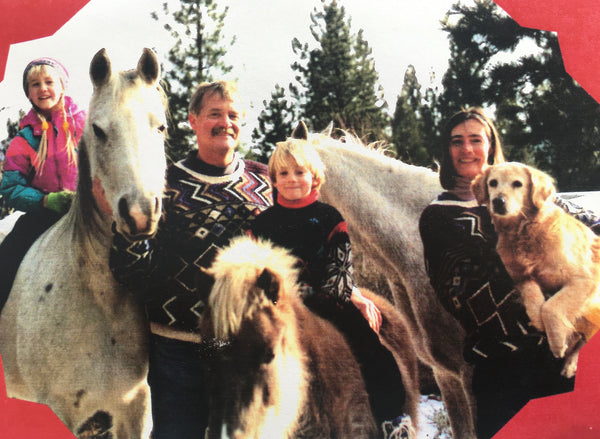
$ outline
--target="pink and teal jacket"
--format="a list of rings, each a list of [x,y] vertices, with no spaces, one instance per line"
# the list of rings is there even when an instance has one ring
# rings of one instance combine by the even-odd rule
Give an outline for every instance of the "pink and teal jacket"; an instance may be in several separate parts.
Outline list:
[[[20,122],[20,130],[12,140],[6,153],[3,175],[0,185],[0,193],[7,205],[21,211],[28,212],[41,208],[44,196],[49,193],[67,190],[75,191],[77,182],[77,162],[69,163],[65,134],[62,127],[64,120],[63,111],[58,111],[52,114],[52,120],[48,121],[49,127],[47,133],[48,151],[46,160],[42,172],[34,168],[42,132],[42,123],[32,109]],[[86,112],[78,108],[70,97],[65,96],[65,104],[66,116],[75,144],[79,142],[85,122]]]

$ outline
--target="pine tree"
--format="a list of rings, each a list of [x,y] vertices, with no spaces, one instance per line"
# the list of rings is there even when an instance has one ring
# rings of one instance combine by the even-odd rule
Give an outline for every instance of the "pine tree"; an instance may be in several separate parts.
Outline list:
[[[264,109],[258,117],[258,127],[254,128],[252,135],[252,139],[255,147],[252,151],[254,159],[264,163],[267,163],[270,156],[275,147],[277,142],[282,141],[289,137],[297,120],[296,115],[296,110],[293,104],[287,100],[285,89],[276,84],[275,89],[272,93],[270,102],[263,100]]]
[[[567,74],[564,67],[557,36],[553,33],[521,27],[498,8],[492,0],[476,0],[473,6],[454,5],[443,22],[443,28],[448,34],[452,51],[450,66],[443,79],[444,92],[440,98],[440,111],[446,117],[464,105],[479,105],[495,109],[496,124],[500,131],[506,155],[509,159],[526,162],[550,173],[556,180],[559,191],[591,190],[600,188],[600,154],[597,149],[600,139],[600,105]],[[511,54],[523,42],[535,43],[536,49],[518,58]]]
[[[421,118],[421,85],[419,84],[414,66],[410,65],[407,69],[404,76],[404,82],[400,94],[397,99],[396,106],[392,122],[392,136],[391,140],[398,156],[402,160],[409,163],[420,164],[426,159],[426,151],[423,151],[422,127]]]
[[[174,39],[174,43],[168,54],[168,66],[164,69],[164,81],[168,95],[171,119],[169,129],[169,145],[166,151],[170,160],[180,159],[189,151],[195,148],[195,138],[187,122],[189,97],[193,91],[200,83],[214,81],[231,71],[232,67],[223,62],[223,56],[227,51],[222,30],[229,7],[219,8],[215,0],[180,0],[178,10],[170,12],[168,3],[163,3],[163,14],[173,20],[165,23],[164,27]],[[160,20],[159,14],[155,12],[151,14],[155,20]],[[236,38],[232,38],[226,45],[231,46]]]
[[[322,130],[332,122],[338,127],[351,131],[368,140],[380,140],[385,137],[389,118],[386,112],[386,105],[383,95],[369,45],[360,32],[356,35],[350,33],[350,19],[346,17],[345,8],[333,0],[328,3],[322,0],[323,11],[314,10],[310,15],[311,23],[310,29],[316,44],[315,49],[310,49],[307,43],[302,44],[296,39],[292,40],[293,51],[300,58],[291,66],[296,72],[296,83],[290,87],[301,109],[301,115],[311,126],[312,130]]]

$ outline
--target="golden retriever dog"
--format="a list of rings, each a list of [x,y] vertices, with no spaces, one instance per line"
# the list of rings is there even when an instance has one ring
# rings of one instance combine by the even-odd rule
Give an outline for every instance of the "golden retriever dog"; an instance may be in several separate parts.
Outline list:
[[[488,207],[498,238],[497,251],[521,295],[524,305],[533,325],[547,334],[550,348],[557,358],[566,357],[563,375],[570,377],[575,374],[579,349],[599,327],[588,319],[598,310],[600,277],[600,239],[586,226],[565,212],[553,203],[555,188],[551,177],[541,171],[519,163],[510,162],[488,167],[472,184],[472,189],[478,202]]]

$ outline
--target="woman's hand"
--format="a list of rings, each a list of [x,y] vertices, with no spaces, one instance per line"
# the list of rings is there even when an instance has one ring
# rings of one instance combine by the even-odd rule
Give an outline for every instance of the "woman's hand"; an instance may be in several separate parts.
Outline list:
[[[365,318],[373,330],[378,333],[381,326],[382,320],[381,313],[375,304],[370,300],[364,297],[356,287],[352,289],[352,293],[350,299],[352,303],[356,306]]]

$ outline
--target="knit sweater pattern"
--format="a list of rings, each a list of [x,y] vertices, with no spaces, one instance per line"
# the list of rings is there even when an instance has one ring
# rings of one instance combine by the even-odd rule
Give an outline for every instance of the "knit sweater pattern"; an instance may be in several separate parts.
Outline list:
[[[251,226],[252,235],[259,238],[267,239],[279,246],[289,249],[299,260],[300,273],[299,280],[304,286],[305,293],[310,291],[317,294],[324,294],[339,302],[348,302],[354,285],[351,245],[346,223],[340,213],[332,206],[316,200],[316,193],[302,203],[292,206],[278,203],[261,214]]]
[[[474,201],[463,201],[446,191],[424,210],[420,219],[420,231],[424,247],[426,267],[433,287],[444,308],[452,314],[466,331],[465,358],[472,361],[506,355],[526,346],[541,344],[545,336],[532,326],[524,308],[519,301],[519,294],[495,249],[497,238],[488,210]]]
[[[142,295],[150,321],[169,326],[174,329],[195,332],[213,283],[211,278],[201,270],[210,266],[219,250],[227,246],[231,238],[245,233],[256,216],[272,204],[272,189],[265,166],[255,162],[242,160],[236,155],[234,173],[218,176],[208,176],[197,171],[197,160],[193,155],[168,167],[166,189],[163,202],[163,212],[157,235],[151,240],[133,243],[116,233],[111,251],[110,266],[116,279]]]

